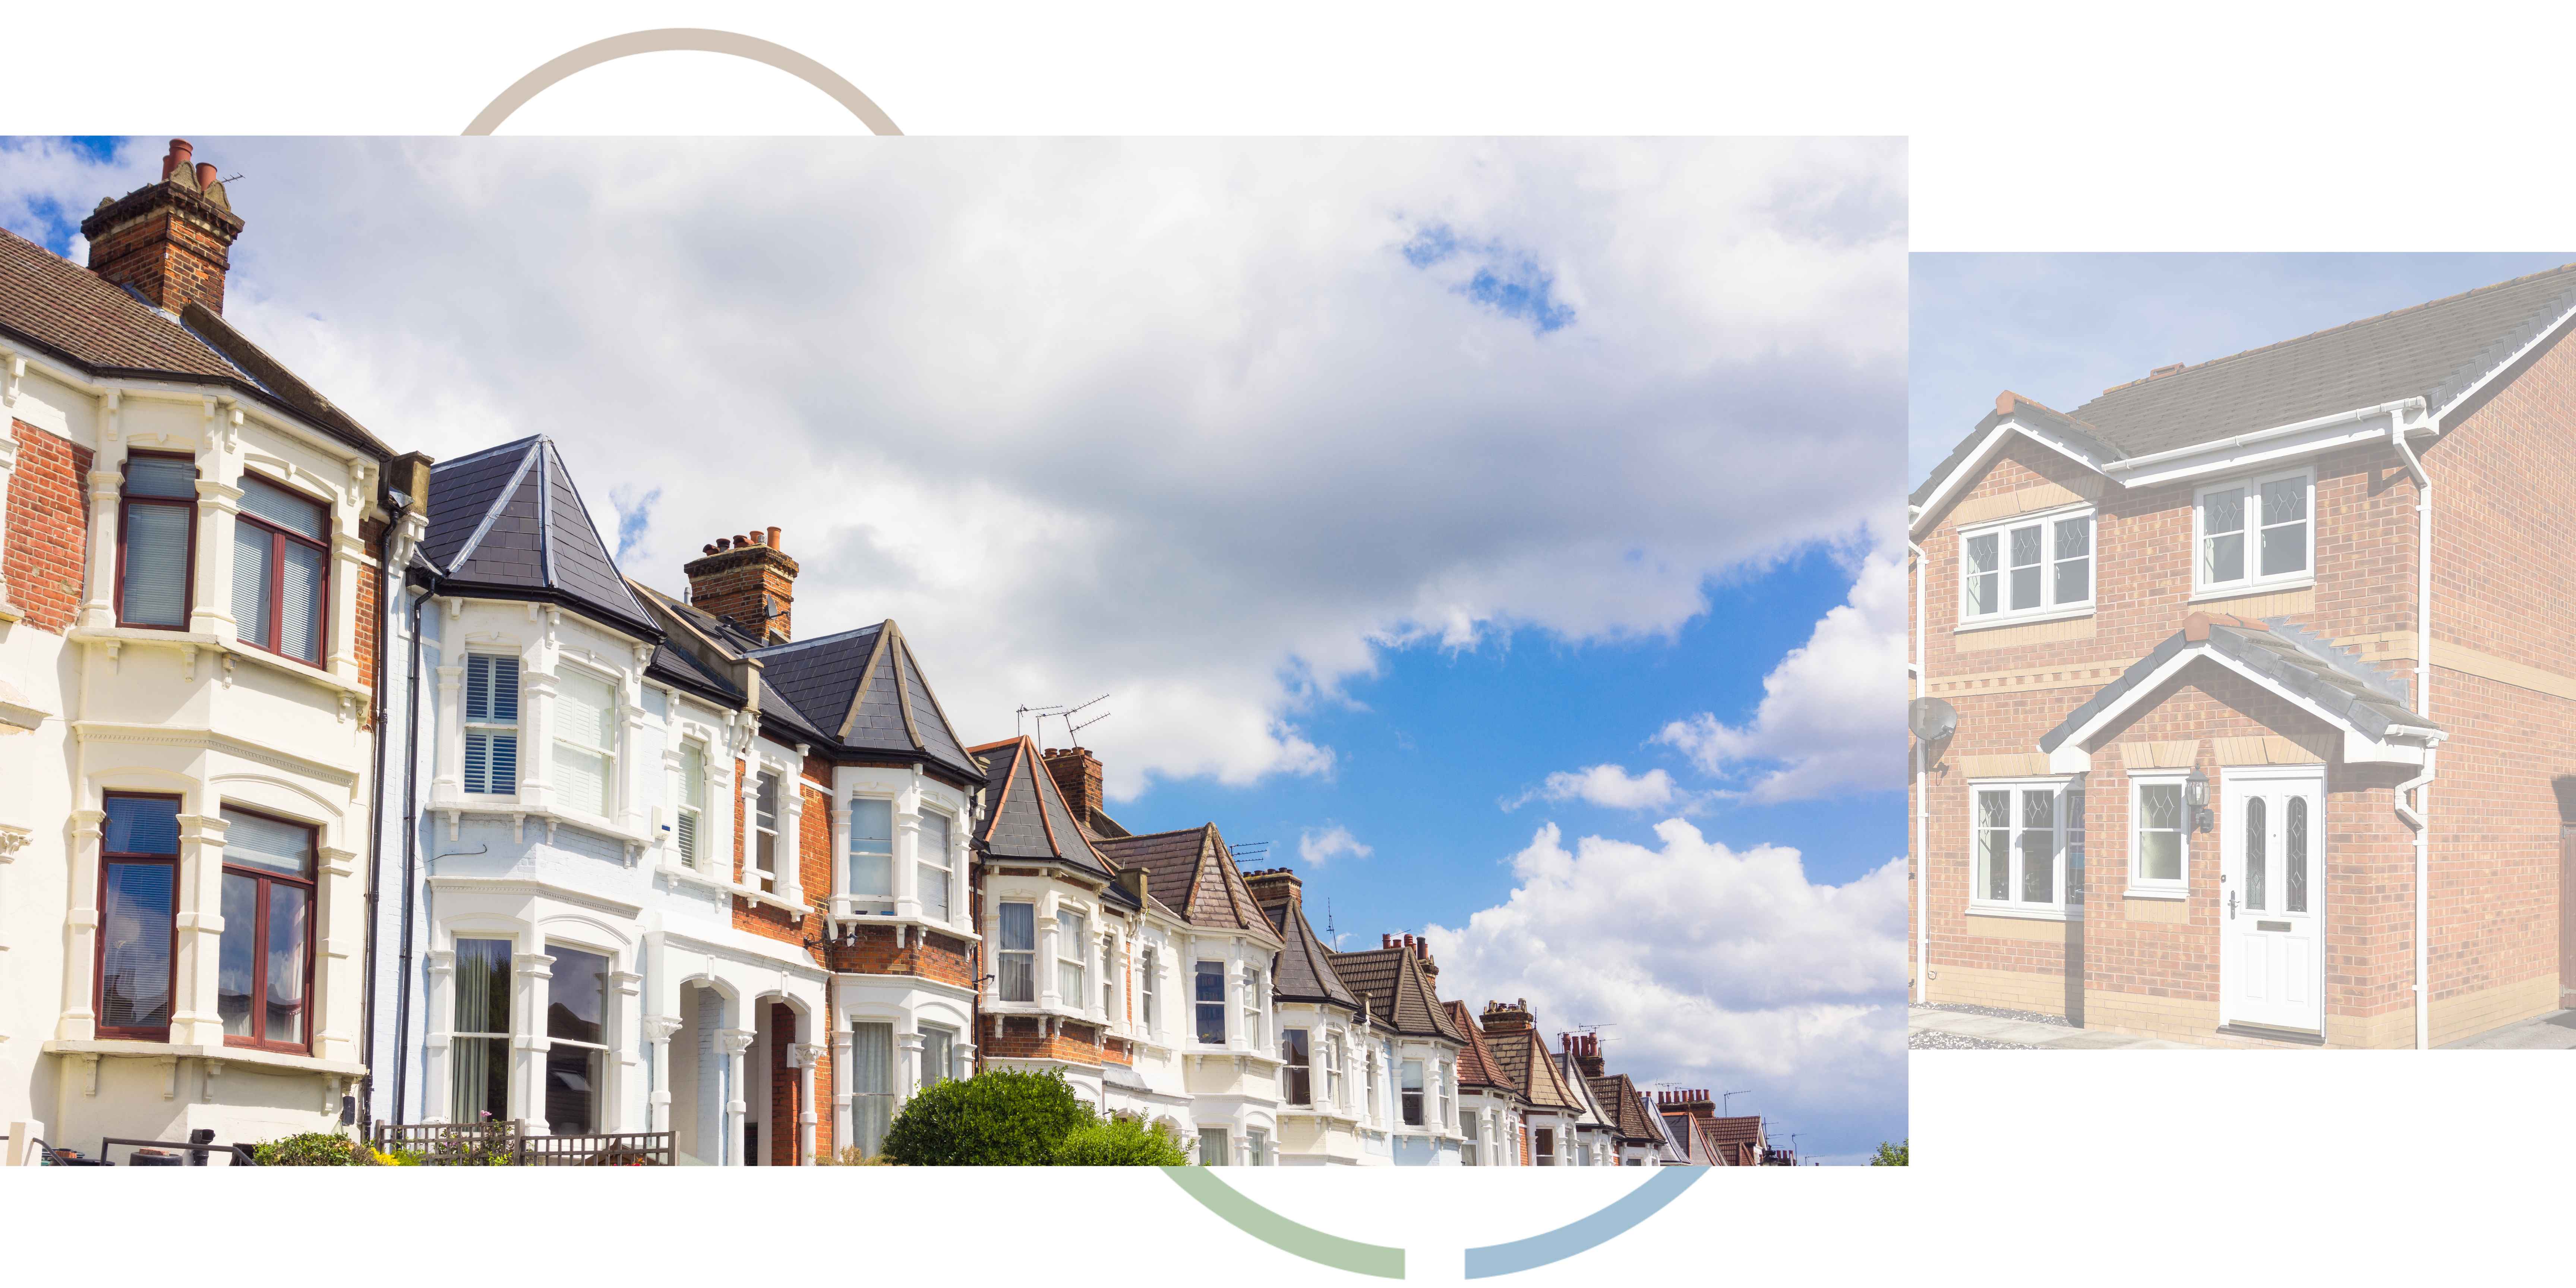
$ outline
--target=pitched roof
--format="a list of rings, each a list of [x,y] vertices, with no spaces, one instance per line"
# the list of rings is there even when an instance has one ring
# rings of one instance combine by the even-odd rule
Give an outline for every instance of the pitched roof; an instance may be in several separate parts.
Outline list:
[[[1355,995],[1368,1001],[1372,1017],[1404,1035],[1439,1038],[1465,1045],[1466,1036],[1452,1020],[1413,949],[1400,945],[1347,953],[1328,953],[1329,963]]]
[[[1476,1025],[1465,1003],[1452,1000],[1443,1003],[1443,1008],[1465,1037],[1457,1064],[1457,1079],[1460,1087],[1484,1087],[1519,1094],[1519,1089],[1500,1069],[1480,1027]]]
[[[2380,742],[2391,736],[2422,737],[2440,734],[2439,727],[2413,711],[2398,678],[2306,631],[2284,616],[2257,620],[2197,612],[2186,619],[2184,627],[2099,690],[2038,741],[2042,751],[2052,751],[2091,724],[2146,697],[2184,654],[2195,651],[2223,660],[2337,724]]]
[[[1339,1004],[1357,1013],[1361,1004],[1334,970],[1325,949],[1302,911],[1302,898],[1296,886],[1285,882],[1264,888],[1277,896],[1261,900],[1261,908],[1284,940],[1274,967],[1272,985],[1275,996],[1282,1000]]]
[[[1637,1089],[1627,1074],[1616,1074],[1586,1079],[1596,1099],[1606,1107],[1623,1141],[1650,1142],[1658,1139],[1645,1106],[1642,1092]]]
[[[2420,396],[2437,413],[2576,308],[2576,263],[2113,387],[2068,414],[2115,452],[2112,459],[2147,455],[2337,413]],[[1956,450],[1913,497],[1918,505],[1965,454]]]
[[[1582,1106],[1555,1066],[1535,1025],[1497,1033],[1487,1029],[1485,1036],[1498,1068],[1534,1107],[1579,1112]]]
[[[1694,1121],[1705,1140],[1714,1148],[1743,1163],[1758,1163],[1765,1144],[1760,1118],[1756,1116],[1716,1117],[1694,1117]]]
[[[562,600],[652,639],[661,631],[623,578],[550,438],[534,436],[439,463],[431,469],[430,523],[422,549],[448,582],[464,590],[480,589],[520,597]]]
[[[1024,736],[968,749],[988,766],[989,804],[987,816],[976,837],[994,857],[1040,859],[1061,862],[1104,878],[1112,874],[1111,864],[1095,850],[1087,834],[1076,823],[1052,777],[1039,766],[1040,756],[1029,738]]]
[[[1115,869],[1144,868],[1149,897],[1174,910],[1190,924],[1250,932],[1276,939],[1278,934],[1251,894],[1213,822],[1195,828],[1136,836],[1095,838],[1094,846]]]
[[[0,331],[7,331],[94,376],[139,376],[229,387],[277,403],[326,432],[381,459],[392,457],[392,449],[210,310],[192,302],[176,320],[145,302],[141,297],[4,229],[0,229]]]
[[[967,752],[921,672],[919,664],[899,626],[891,620],[829,636],[744,650],[742,656],[761,663],[764,686],[763,716],[775,716],[824,743],[859,751],[881,751],[904,757],[919,756],[975,779],[987,771]]]

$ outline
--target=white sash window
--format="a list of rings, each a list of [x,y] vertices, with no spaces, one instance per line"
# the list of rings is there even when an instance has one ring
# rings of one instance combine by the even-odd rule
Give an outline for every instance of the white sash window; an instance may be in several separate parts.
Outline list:
[[[517,791],[520,707],[520,659],[513,655],[474,653],[466,658],[465,689],[463,791],[481,794],[511,794]]]
[[[702,865],[704,846],[704,816],[708,789],[705,744],[692,740],[683,743],[680,759],[680,789],[674,830],[680,856],[687,867],[696,868]]]
[[[554,715],[553,767],[557,803],[567,810],[604,818],[610,809],[615,758],[613,747],[614,688],[606,681],[572,669],[559,676]]]

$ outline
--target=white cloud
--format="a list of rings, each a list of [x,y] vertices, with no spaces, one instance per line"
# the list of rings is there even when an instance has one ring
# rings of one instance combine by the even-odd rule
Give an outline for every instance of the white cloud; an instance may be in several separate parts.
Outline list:
[[[1900,857],[1843,886],[1811,884],[1796,850],[1767,845],[1739,852],[1706,838],[1687,821],[1667,820],[1655,828],[1661,848],[1587,835],[1568,852],[1554,823],[1542,827],[1510,862],[1517,885],[1505,903],[1475,913],[1464,928],[1429,927],[1442,993],[1480,1009],[1486,999],[1527,998],[1548,1037],[1586,1025],[1601,1025],[1609,1068],[1638,1080],[1754,1092],[1735,1109],[1854,1134],[1835,1149],[1867,1149],[1869,1132],[1902,1133],[1906,900],[1904,863]]]
[[[1305,829],[1300,834],[1298,848],[1300,861],[1309,867],[1319,867],[1334,858],[1346,855],[1355,858],[1366,858],[1373,854],[1373,847],[1359,841],[1344,826],[1333,824],[1321,830]]]
[[[1633,775],[1620,765],[1604,763],[1573,771],[1551,773],[1541,786],[1503,803],[1507,811],[1536,799],[1559,801],[1578,799],[1591,804],[1618,809],[1661,809],[1672,805],[1678,796],[1672,777],[1663,769],[1653,769],[1642,775]]]
[[[1764,679],[1765,696],[1748,724],[1730,725],[1705,712],[1666,724],[1654,740],[1680,749],[1707,774],[1752,779],[1737,793],[1759,803],[1812,798],[1846,792],[1896,789],[1903,783],[1906,622],[1905,574],[1901,551],[1880,547],[1864,557],[1847,603],[1828,611],[1805,644],[1789,653]]]
[[[666,589],[705,540],[775,523],[804,567],[795,620],[808,635],[896,616],[967,737],[1007,733],[1016,706],[1110,695],[1116,718],[1087,732],[1122,800],[1156,774],[1248,783],[1271,774],[1330,774],[1337,759],[1300,725],[1400,642],[1472,643],[1502,629],[1533,628],[1572,642],[1664,636],[1706,608],[1706,580],[1854,530],[1905,482],[1885,439],[1904,418],[1904,148],[1896,141],[1516,141],[197,139],[197,156],[250,176],[230,189],[247,227],[233,251],[227,315],[390,443],[447,457],[538,431],[555,436],[605,527],[608,497],[662,494],[624,565]],[[25,232],[39,192],[78,212],[149,177],[159,147],[150,140],[104,168],[58,150],[0,149],[0,220]],[[1573,321],[1545,335],[1402,254],[1409,240],[1437,226],[1544,280]]]

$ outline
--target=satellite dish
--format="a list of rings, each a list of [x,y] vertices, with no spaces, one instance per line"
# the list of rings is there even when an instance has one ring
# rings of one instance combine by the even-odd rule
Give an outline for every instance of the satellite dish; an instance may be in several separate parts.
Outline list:
[[[1956,709],[1949,702],[1937,698],[1925,697],[1912,700],[1909,704],[1908,714],[1909,728],[1917,740],[1927,743],[1937,742],[1950,736],[1956,730],[1958,721]]]

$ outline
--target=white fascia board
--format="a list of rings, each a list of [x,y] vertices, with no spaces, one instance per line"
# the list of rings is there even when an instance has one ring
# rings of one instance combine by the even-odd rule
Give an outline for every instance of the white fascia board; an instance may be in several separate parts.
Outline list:
[[[1916,510],[1910,530],[1918,538],[1929,531],[1926,521],[1952,499],[1954,492],[1989,463],[2008,435],[2018,433],[2065,456],[2089,471],[2099,474],[2106,472],[2103,467],[2066,442],[2013,419],[2007,419],[1994,427],[1974,451],[1937,486],[1935,490]]]
[[[2387,439],[2393,424],[2412,429],[2415,425],[2398,418],[2409,412],[2421,413],[2421,398],[2345,411],[2177,449],[2112,462],[2102,468],[2126,487],[2141,487],[2250,469],[2369,441]]]
[[[2364,763],[2416,764],[2421,762],[2421,748],[2379,742],[2353,728],[2347,721],[2324,710],[2307,698],[2205,645],[2196,645],[2183,650],[2126,693],[2123,698],[2074,731],[2051,754],[2053,771],[2059,754],[2088,743],[2114,721],[2125,715],[2147,696],[2157,692],[2192,661],[2206,659],[2246,679],[2343,733],[2346,760]]]
[[[2092,753],[2080,746],[2078,739],[2070,737],[2056,749],[2048,753],[2050,773],[2058,775],[2088,774],[2092,767]]]

